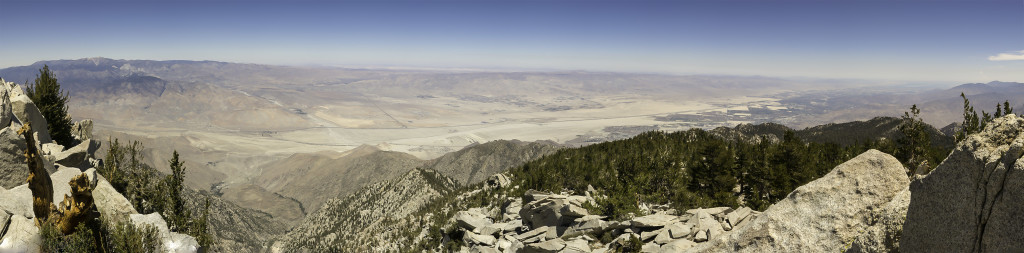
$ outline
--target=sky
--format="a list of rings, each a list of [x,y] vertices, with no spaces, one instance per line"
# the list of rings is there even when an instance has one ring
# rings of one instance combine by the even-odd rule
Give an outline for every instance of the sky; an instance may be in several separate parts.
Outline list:
[[[574,70],[675,74],[756,75],[782,77],[845,78],[955,83],[959,82],[1024,81],[1024,0],[938,1],[642,1],[389,1],[187,1],[40,1],[0,0],[0,67],[28,65],[36,61],[96,57],[155,60],[206,60],[283,65],[434,68],[551,71]]]

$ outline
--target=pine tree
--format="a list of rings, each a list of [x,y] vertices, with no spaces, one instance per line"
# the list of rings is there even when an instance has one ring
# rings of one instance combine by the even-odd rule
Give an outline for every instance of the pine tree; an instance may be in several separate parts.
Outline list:
[[[960,93],[964,103],[963,109],[964,107],[963,115],[964,119],[955,135],[955,141],[959,142],[965,139],[967,135],[969,135],[978,132],[983,129],[987,121],[981,121],[975,111],[973,106],[971,106],[969,101],[966,97],[964,93]]]
[[[62,91],[61,86],[54,74],[49,69],[47,65],[43,66],[33,83],[26,85],[26,92],[31,101],[36,105],[47,122],[47,129],[52,139],[57,143],[66,147],[69,147],[75,144],[75,140],[71,133],[72,124],[72,120],[68,112],[68,93]]]
[[[913,171],[922,161],[927,160],[926,156],[931,144],[930,137],[925,129],[925,124],[920,117],[920,110],[915,104],[911,107],[909,112],[906,112],[902,118],[903,122],[899,127],[899,131],[903,134],[902,138],[898,139],[897,156],[906,163],[903,165]],[[1001,113],[1001,110],[997,110],[997,113]]]
[[[187,223],[190,219],[188,211],[185,208],[185,204],[182,195],[184,184],[185,168],[179,158],[179,153],[175,150],[172,155],[172,159],[169,162],[172,174],[167,177],[167,184],[171,210],[172,215],[169,217],[172,227],[180,231],[186,227]]]

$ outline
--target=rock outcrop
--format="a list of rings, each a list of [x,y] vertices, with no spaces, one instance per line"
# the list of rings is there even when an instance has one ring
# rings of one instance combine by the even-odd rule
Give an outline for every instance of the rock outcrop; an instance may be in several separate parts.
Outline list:
[[[11,108],[19,124],[31,123],[37,126],[46,126],[47,122],[37,107],[28,96],[18,93],[20,95],[11,97]],[[37,140],[41,143],[48,143],[52,141],[46,127],[37,127],[33,129],[33,133],[38,135]],[[15,89],[21,89],[15,85]]]
[[[17,133],[17,129],[10,127],[0,128],[0,187],[7,188],[11,188],[25,183],[25,180],[28,176],[28,169],[23,153],[26,147],[26,142],[23,136]]]
[[[956,148],[945,160],[926,176],[916,178],[910,185],[911,198],[901,239],[900,250],[904,252],[1024,252],[1024,177],[1024,134],[1024,119],[1012,114],[992,121],[982,132],[969,136],[958,144]]]
[[[717,240],[710,238],[711,243],[697,247],[695,251],[730,252],[832,252],[842,251],[868,228],[868,217],[898,196],[909,182],[904,168],[898,160],[887,154],[874,150],[870,150],[840,165],[824,176],[798,188],[781,201],[771,206],[757,218],[750,221],[748,225],[739,225],[732,233]]]

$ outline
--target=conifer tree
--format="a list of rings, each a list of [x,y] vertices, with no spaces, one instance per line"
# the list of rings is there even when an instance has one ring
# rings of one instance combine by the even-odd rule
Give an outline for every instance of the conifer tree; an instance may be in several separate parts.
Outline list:
[[[973,106],[971,106],[969,101],[966,97],[964,93],[960,95],[964,102],[963,111],[963,115],[964,119],[955,135],[955,141],[959,142],[965,139],[967,135],[975,133],[983,129],[987,121],[981,121],[975,111]]]
[[[901,160],[905,162],[904,166],[913,170],[923,161],[927,159],[926,156],[931,143],[930,137],[925,129],[925,124],[920,117],[920,110],[915,104],[902,117],[903,123],[898,127],[903,136],[902,138],[897,140],[898,145],[897,154]]]
[[[185,204],[182,195],[185,171],[183,164],[179,159],[179,154],[175,149],[169,162],[172,174],[167,176],[167,184],[171,210],[172,215],[170,215],[171,224],[175,229],[180,230],[186,227],[187,223],[190,219],[188,211],[185,208]]]
[[[68,94],[62,90],[58,80],[48,66],[44,65],[37,76],[33,83],[26,83],[26,92],[28,96],[38,108],[40,112],[47,122],[47,129],[52,139],[58,144],[68,147],[75,144],[75,140],[71,133],[72,124],[72,120],[68,112]]]

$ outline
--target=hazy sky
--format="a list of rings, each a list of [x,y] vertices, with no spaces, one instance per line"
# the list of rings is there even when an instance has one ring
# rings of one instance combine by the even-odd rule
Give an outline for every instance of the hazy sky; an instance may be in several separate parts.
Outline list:
[[[1024,81],[1024,0],[1000,1],[492,1],[151,1],[36,1],[0,0],[0,67],[27,65],[39,60],[74,59],[99,56],[118,59],[205,60],[292,65],[389,66],[539,70],[574,70],[700,74],[723,74],[887,79],[954,82]]]

